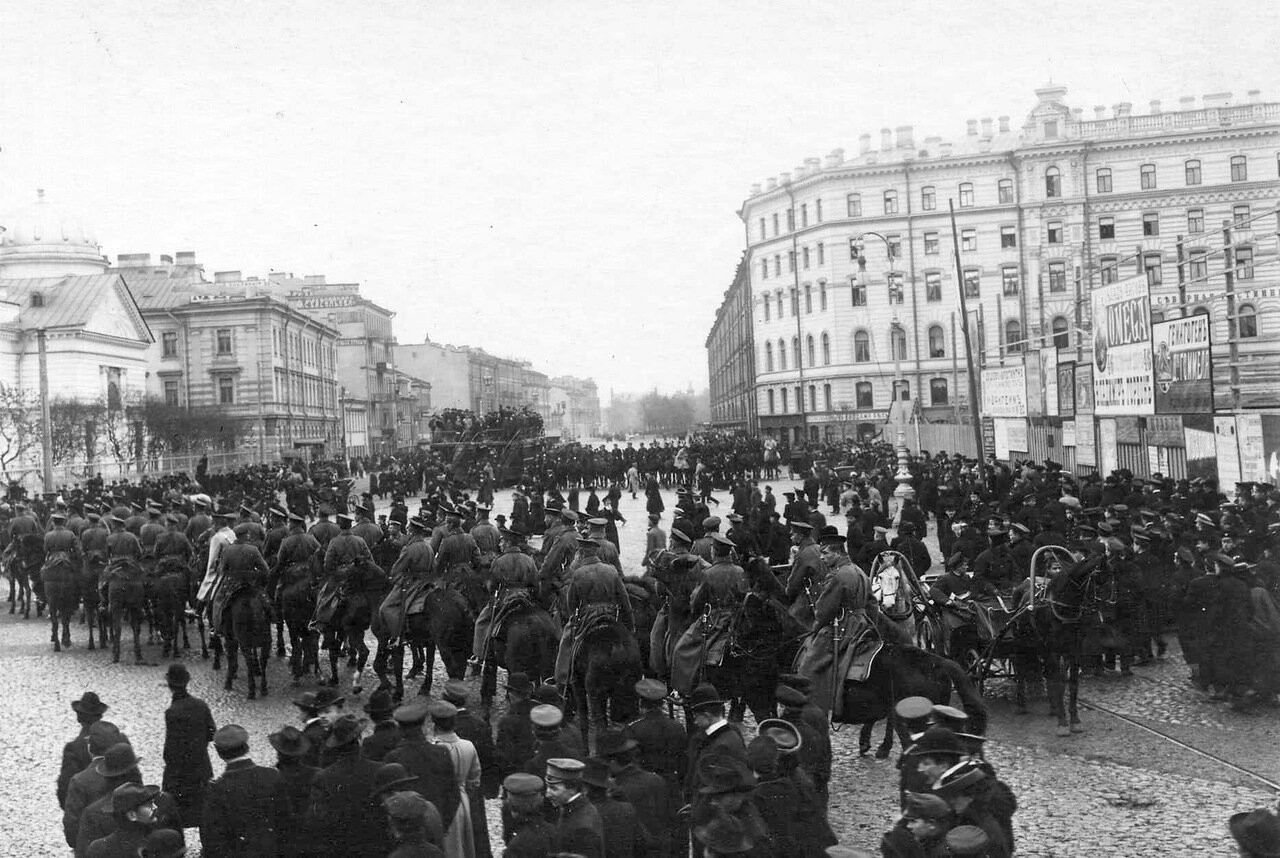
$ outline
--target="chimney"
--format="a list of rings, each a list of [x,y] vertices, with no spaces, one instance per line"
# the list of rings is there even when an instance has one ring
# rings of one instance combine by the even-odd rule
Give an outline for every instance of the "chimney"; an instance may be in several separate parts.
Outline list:
[[[778,180],[778,184],[784,186],[791,184],[792,177],[790,172],[783,172],[779,174]]]
[[[806,172],[811,175],[820,171],[821,167],[821,160],[817,157],[810,157],[805,159]]]
[[[176,254],[176,263],[180,266],[194,266],[197,264],[195,251],[178,251]]]
[[[886,127],[881,129],[880,133],[881,137],[880,149],[883,151],[887,151],[892,149],[892,130]]]
[[[161,254],[159,258],[161,265],[173,265],[173,256],[166,254]]]
[[[1232,96],[1232,92],[1221,92],[1203,95],[1203,102],[1205,108],[1216,108],[1229,106]]]
[[[750,192],[750,196],[756,196],[760,194],[762,190],[762,187],[760,183],[755,183],[751,185]]]
[[[1183,96],[1179,98],[1179,110],[1184,111],[1195,110],[1195,98],[1192,96]]]
[[[1079,123],[1083,121],[1083,108],[1076,107],[1071,110],[1072,122]]]
[[[977,136],[977,129],[978,123],[976,119],[967,120],[967,136]]]
[[[840,166],[844,160],[844,149],[834,149],[826,158],[825,167],[829,169]]]
[[[913,126],[909,125],[905,125],[896,127],[897,143],[898,148],[910,149],[914,148],[913,133]]]
[[[1002,133],[1010,133],[1010,116],[1001,116],[999,119],[999,131]]]
[[[1247,94],[1249,104],[1255,104],[1260,103],[1260,89],[1250,89]]]
[[[1130,115],[1133,103],[1125,102],[1114,104],[1113,109],[1114,118],[1125,118]]]
[[[242,272],[238,270],[230,270],[215,272],[214,275],[215,283],[222,283],[233,282],[242,280]]]
[[[981,135],[983,139],[991,140],[993,134],[993,118],[983,118],[981,121]]]
[[[135,253],[133,254],[119,254],[117,258],[119,268],[145,268],[150,266],[151,262],[151,253]]]
[[[778,185],[777,177],[769,177],[766,181],[766,191],[771,191],[776,189]]]
[[[943,158],[947,158],[951,157],[953,144],[951,141],[942,141],[940,145],[939,157]]]
[[[1161,101],[1158,99],[1154,99],[1149,102],[1151,116],[1152,115],[1160,115],[1162,111],[1161,108]]]
[[[871,151],[871,142],[872,136],[868,133],[859,136],[860,154],[864,155]]]
[[[795,180],[801,179],[808,175],[808,171],[807,164],[803,165],[799,165],[793,169],[792,174]]]
[[[1095,105],[1094,109],[1095,113],[1095,121],[1100,121],[1105,119],[1105,115],[1106,109],[1105,105]]]

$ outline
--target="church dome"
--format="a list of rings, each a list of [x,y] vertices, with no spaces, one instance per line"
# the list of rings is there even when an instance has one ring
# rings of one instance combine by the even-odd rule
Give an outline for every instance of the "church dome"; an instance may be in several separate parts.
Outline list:
[[[6,231],[0,233],[0,278],[57,277],[68,275],[100,274],[110,266],[102,254],[95,237],[82,220],[47,201],[41,189],[35,202],[0,221]]]

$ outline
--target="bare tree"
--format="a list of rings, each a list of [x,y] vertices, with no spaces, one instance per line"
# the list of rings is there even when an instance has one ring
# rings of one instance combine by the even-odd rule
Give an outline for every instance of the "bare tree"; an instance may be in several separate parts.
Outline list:
[[[36,397],[25,390],[0,383],[0,470],[6,478],[20,476],[23,464],[32,452],[39,449],[41,434],[41,420],[39,403]],[[17,465],[17,474],[10,473]]]
[[[55,466],[91,460],[96,452],[96,427],[100,425],[106,415],[106,409],[102,400],[86,400],[57,397],[50,402],[52,461]]]

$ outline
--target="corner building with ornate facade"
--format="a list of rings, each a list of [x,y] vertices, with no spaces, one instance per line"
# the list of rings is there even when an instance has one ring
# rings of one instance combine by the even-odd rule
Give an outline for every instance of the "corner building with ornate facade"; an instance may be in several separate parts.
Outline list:
[[[926,419],[951,420],[970,411],[959,290],[965,289],[975,369],[1022,361],[1025,351],[1056,346],[1061,361],[1089,361],[1089,289],[1146,271],[1156,319],[1203,312],[1212,316],[1215,398],[1219,409],[1280,407],[1280,309],[1276,211],[1280,196],[1280,102],[1263,102],[1253,90],[1242,104],[1226,93],[1181,99],[1175,111],[1151,101],[1148,113],[1134,116],[1131,103],[1094,108],[1092,119],[1068,105],[1064,86],[1036,89],[1036,104],[1016,129],[1007,118],[970,120],[963,138],[915,140],[912,125],[882,130],[878,147],[864,134],[855,158],[839,149],[755,186],[739,212],[746,226],[755,341],[755,398],[762,432],[792,440],[852,436],[877,430],[895,400],[917,400]],[[949,202],[955,204],[956,242],[952,241]],[[1226,297],[1228,268],[1236,296]],[[959,244],[959,276],[953,246]]]

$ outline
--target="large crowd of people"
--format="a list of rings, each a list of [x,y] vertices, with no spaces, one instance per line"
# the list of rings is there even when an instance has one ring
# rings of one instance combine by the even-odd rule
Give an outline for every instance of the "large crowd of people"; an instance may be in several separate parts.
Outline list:
[[[299,721],[264,737],[216,721],[208,706],[186,694],[186,668],[171,666],[164,773],[156,786],[146,786],[127,739],[103,719],[107,706],[91,692],[73,705],[82,731],[66,748],[58,790],[67,840],[78,856],[180,854],[184,830],[199,827],[205,855],[492,855],[685,855],[819,856],[840,850],[827,817],[832,760],[828,725],[841,706],[830,651],[870,633],[894,638],[891,603],[869,573],[888,552],[906,558],[921,577],[934,565],[926,537],[936,535],[944,572],[927,578],[934,608],[959,610],[963,601],[1026,599],[1032,554],[1050,544],[1071,552],[1073,570],[1095,571],[1107,581],[1108,637],[1090,656],[1093,670],[1124,673],[1164,654],[1176,634],[1196,686],[1237,708],[1275,706],[1280,635],[1280,494],[1268,484],[1238,483],[1228,498],[1212,480],[1066,473],[1056,462],[980,462],[941,453],[908,458],[904,472],[889,445],[844,443],[806,450],[804,460],[758,439],[706,434],[678,444],[552,448],[531,463],[513,492],[511,514],[490,520],[493,475],[467,485],[427,452],[378,463],[377,474],[412,473],[412,484],[393,489],[391,513],[375,523],[371,492],[331,523],[328,501],[302,507],[340,472],[285,467],[80,487],[54,498],[13,497],[0,511],[10,571],[39,546],[88,558],[101,540],[107,557],[177,552],[192,563],[201,584],[221,577],[281,592],[292,568],[311,564],[322,604],[325,580],[352,587],[352,567],[377,568],[381,581],[479,582],[490,608],[520,590],[547,602],[566,627],[553,677],[507,676],[507,710],[495,725],[469,709],[469,685],[452,679],[437,699],[395,700],[384,686],[359,706],[328,687],[298,697]],[[901,760],[901,818],[880,843],[884,856],[1013,854],[1015,798],[983,753],[987,716],[979,700],[954,709],[948,702],[909,697],[895,706],[911,740]],[[597,736],[589,753],[568,700],[563,660],[576,646],[570,628],[595,607],[640,633],[622,577],[617,530],[623,493],[644,494],[649,521],[642,575],[664,608],[648,634],[648,675],[632,689],[639,718]],[[743,705],[678,666],[717,622],[732,629],[751,592],[778,603],[807,633],[793,666],[784,666],[753,731],[743,725]],[[1269,816],[1233,819],[1236,838],[1275,845]],[[489,842],[483,800],[502,797],[504,845]],[[797,468],[798,489],[774,495],[770,468]],[[667,530],[663,484],[680,485]],[[219,599],[201,591],[193,599],[203,616]],[[209,744],[226,765],[216,780],[208,757]],[[487,634],[476,633],[474,661],[482,662]],[[277,753],[274,767],[254,762],[268,746]]]

